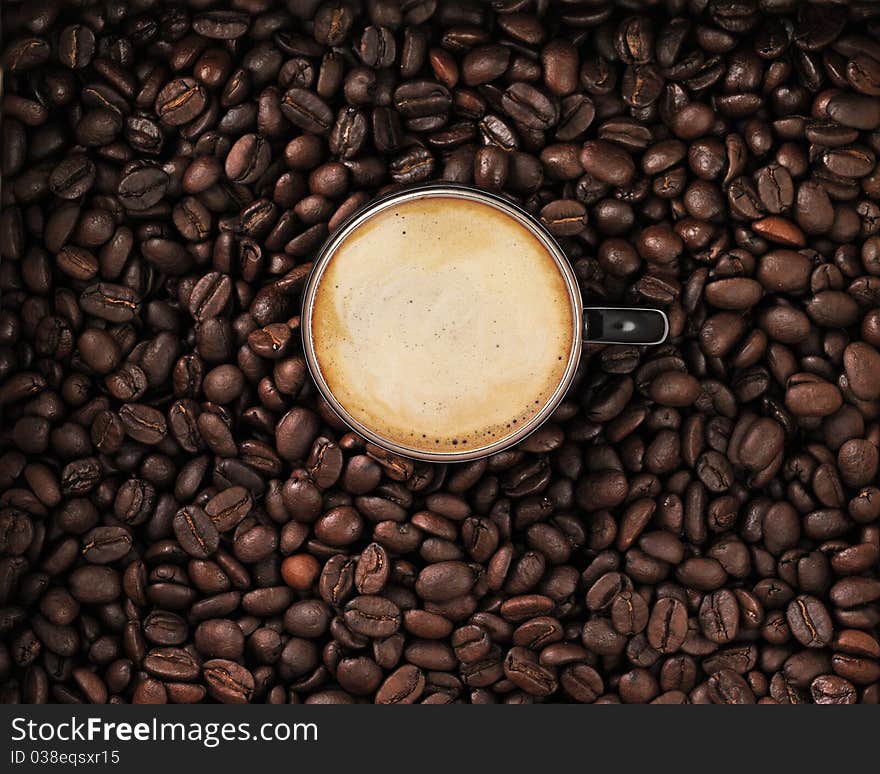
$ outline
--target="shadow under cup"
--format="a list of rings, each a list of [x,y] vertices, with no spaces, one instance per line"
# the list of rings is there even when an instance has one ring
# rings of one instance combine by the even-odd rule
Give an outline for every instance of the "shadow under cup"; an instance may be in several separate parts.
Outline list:
[[[345,222],[320,250],[304,291],[301,325],[306,362],[323,397],[344,422],[365,439],[395,453],[417,459],[438,462],[466,461],[496,453],[522,440],[548,418],[565,395],[577,368],[586,326],[616,325],[623,333],[631,322],[617,310],[587,310],[586,319],[576,278],[562,250],[544,227],[512,202],[466,186],[439,184],[410,189],[376,200]],[[669,325],[658,311],[662,330],[651,335],[663,340]],[[607,330],[600,340],[614,340]]]

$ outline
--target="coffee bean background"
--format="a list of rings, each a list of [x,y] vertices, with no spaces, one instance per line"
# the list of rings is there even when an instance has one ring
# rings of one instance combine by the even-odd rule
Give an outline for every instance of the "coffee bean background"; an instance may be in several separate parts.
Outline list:
[[[3,702],[754,703],[877,703],[880,699],[880,490],[877,486],[880,398],[880,8],[870,3],[829,4],[778,0],[627,2],[520,0],[237,0],[213,2],[13,0],[3,5],[2,210],[0,217],[0,680]],[[519,201],[556,235],[574,265],[586,302],[661,306],[671,317],[671,339],[662,348],[588,347],[571,392],[546,425],[515,449],[478,462],[449,466],[414,463],[365,444],[330,414],[309,379],[300,347],[298,298],[317,247],[348,214],[394,186],[440,179],[475,184]]]

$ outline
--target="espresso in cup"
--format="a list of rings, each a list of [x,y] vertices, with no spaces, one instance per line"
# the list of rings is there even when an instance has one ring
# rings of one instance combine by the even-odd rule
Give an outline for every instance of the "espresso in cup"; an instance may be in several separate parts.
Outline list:
[[[424,452],[454,452],[491,446],[511,436],[537,416],[554,395],[568,367],[576,332],[577,310],[557,261],[538,237],[514,217],[487,203],[455,197],[431,197],[402,201],[375,214],[347,236],[334,250],[314,294],[311,324],[312,345],[323,379],[346,413],[393,444]]]
[[[320,250],[303,294],[302,329],[305,358],[321,394],[341,418],[365,439],[400,454],[431,461],[464,461],[500,451],[524,438],[552,414],[573,378],[584,340],[654,345],[665,339],[669,328],[666,316],[657,309],[583,308],[576,277],[558,244],[539,222],[507,199],[466,186],[435,184],[396,193],[374,202],[343,225]]]

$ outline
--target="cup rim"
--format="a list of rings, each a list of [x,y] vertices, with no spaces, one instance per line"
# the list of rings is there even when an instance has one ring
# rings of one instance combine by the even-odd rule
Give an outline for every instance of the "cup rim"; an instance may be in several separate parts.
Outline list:
[[[564,397],[574,377],[580,358],[583,342],[583,305],[579,285],[567,257],[549,231],[533,216],[517,204],[501,196],[469,186],[455,183],[432,183],[404,188],[372,200],[347,218],[327,239],[317,253],[302,293],[300,326],[304,356],[311,376],[321,395],[337,416],[356,433],[367,441],[391,452],[412,459],[437,463],[464,462],[483,458],[507,449],[525,439],[546,421]],[[321,372],[312,339],[312,313],[317,289],[324,272],[339,246],[361,225],[376,214],[400,203],[425,198],[461,198],[489,205],[512,217],[529,230],[542,244],[554,260],[564,279],[572,311],[572,341],[567,364],[559,383],[537,414],[512,434],[484,446],[460,451],[445,451],[435,452],[409,447],[386,438],[351,416],[334,395]]]

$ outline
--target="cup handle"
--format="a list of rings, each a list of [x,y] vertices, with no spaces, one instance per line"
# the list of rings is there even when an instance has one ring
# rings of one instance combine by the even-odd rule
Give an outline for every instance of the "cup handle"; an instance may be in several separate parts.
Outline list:
[[[663,343],[666,339],[669,331],[669,322],[665,313],[659,309],[629,308],[589,307],[584,309],[585,338],[586,342],[640,345],[654,345]]]

